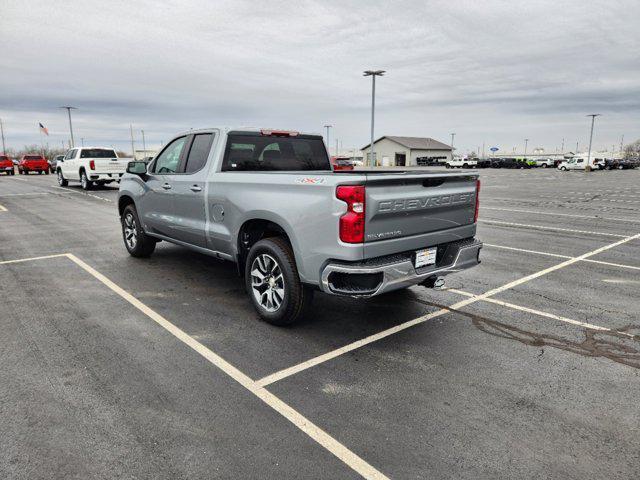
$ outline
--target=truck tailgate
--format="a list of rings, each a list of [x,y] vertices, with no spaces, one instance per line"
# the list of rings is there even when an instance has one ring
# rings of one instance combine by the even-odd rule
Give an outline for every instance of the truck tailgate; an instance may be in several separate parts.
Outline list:
[[[95,173],[109,173],[113,174],[120,173],[124,173],[128,162],[117,158],[94,158],[93,161],[95,165]]]
[[[389,174],[367,174],[366,189],[366,216],[364,254],[366,258],[431,246],[440,243],[459,240],[475,234],[474,218],[475,214],[477,174],[424,173],[399,175]]]

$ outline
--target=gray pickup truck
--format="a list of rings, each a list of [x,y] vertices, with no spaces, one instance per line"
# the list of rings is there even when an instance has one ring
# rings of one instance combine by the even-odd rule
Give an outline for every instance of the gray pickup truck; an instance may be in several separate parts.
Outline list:
[[[185,132],[172,139],[150,163],[130,162],[121,181],[118,204],[124,242],[129,253],[136,257],[149,257],[160,239],[184,246],[199,252],[236,263],[252,302],[262,319],[277,325],[287,325],[299,318],[317,290],[330,294],[358,297],[368,297],[418,284],[433,288],[442,276],[478,265],[482,243],[475,239],[480,184],[476,172],[356,170],[333,172],[322,136],[275,130],[213,128]]]

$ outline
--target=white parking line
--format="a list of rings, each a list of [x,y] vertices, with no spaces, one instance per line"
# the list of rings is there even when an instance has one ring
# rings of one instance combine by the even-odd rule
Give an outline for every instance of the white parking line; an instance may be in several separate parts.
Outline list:
[[[568,259],[577,257],[575,257],[545,252],[531,250],[505,246],[495,245],[496,244],[483,243],[483,247],[495,248],[516,251],[541,255],[559,258],[564,258]],[[628,269],[636,270],[640,270],[640,267],[636,266],[596,260],[590,258],[586,259],[582,259],[581,261],[591,263],[604,265],[611,266]]]
[[[517,209],[502,208],[496,207],[480,206],[481,210],[490,210],[511,212],[518,213],[536,214],[541,215],[565,217],[574,218],[593,219],[613,221],[618,221],[628,223],[640,223],[640,220],[624,218],[608,217],[593,215],[589,215],[569,214],[552,212]]]
[[[10,260],[0,261],[0,265],[18,263],[33,261],[38,260],[54,258],[61,257],[65,257],[69,254],[64,253],[66,254],[54,254],[50,255],[33,257],[17,259]]]
[[[6,212],[8,211],[7,208],[1,205],[0,206],[0,212]]]
[[[50,188],[55,188],[66,191],[70,193],[79,194],[87,196],[101,200],[107,202],[112,203],[112,200],[92,194],[86,192],[73,190],[69,188],[57,186],[53,186]]]
[[[517,223],[492,220],[479,219],[480,222],[492,225],[500,225],[512,227],[531,229],[555,231],[584,234],[613,237],[626,238],[626,235],[603,232],[599,232],[579,230],[569,229],[558,227],[554,227],[538,225]]]
[[[594,330],[611,332],[634,339],[638,338],[636,335],[626,332],[622,332],[609,328],[583,322],[557,315],[521,306],[514,304],[491,298],[484,298],[480,301],[499,305],[516,310],[525,312],[571,324]],[[468,292],[462,291],[457,289],[447,288],[446,291],[459,294],[468,297],[476,297],[476,295]]]
[[[48,195],[53,194],[50,192],[30,192],[26,193],[16,193],[4,194],[0,194],[0,197],[4,198],[5,197],[29,196],[34,195]]]
[[[570,256],[550,253],[532,250],[518,248],[514,247],[495,245],[496,244],[483,243],[483,246],[508,250],[541,255],[567,259],[574,258]]]
[[[369,479],[387,479],[386,476],[287,404],[212,351],[123,289],[99,272],[74,255],[69,253],[67,257],[76,264],[159,325],[210,362],[252,393],[277,412],[363,477]]]
[[[258,385],[265,386],[320,364],[394,334],[437,317],[441,316],[451,311],[490,297],[547,274],[553,272],[630,241],[640,238],[640,234],[636,234],[576,257],[570,258],[561,263],[526,276],[490,290],[480,295],[455,303],[450,306],[414,319],[339,348],[269,375],[257,381]]]

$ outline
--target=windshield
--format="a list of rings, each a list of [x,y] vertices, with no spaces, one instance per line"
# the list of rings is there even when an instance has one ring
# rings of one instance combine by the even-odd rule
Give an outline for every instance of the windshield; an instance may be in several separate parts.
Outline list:
[[[260,133],[248,132],[231,132],[228,136],[222,171],[292,171],[331,170],[330,164],[322,137],[318,136],[304,135],[290,137],[286,136],[260,135]]]
[[[36,155],[28,155],[23,158],[26,160],[43,160],[43,157]]]
[[[117,156],[114,150],[110,149],[82,149],[81,152],[80,158],[116,158]]]

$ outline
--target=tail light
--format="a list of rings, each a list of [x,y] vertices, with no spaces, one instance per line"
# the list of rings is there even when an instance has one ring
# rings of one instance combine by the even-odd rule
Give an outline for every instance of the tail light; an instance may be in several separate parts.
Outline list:
[[[474,222],[475,223],[477,222],[479,213],[479,206],[480,202],[479,198],[481,183],[479,179],[477,179],[476,182],[476,201],[475,205]]]
[[[94,160],[90,160],[89,162],[89,166],[91,170],[95,170],[95,162]]]
[[[340,217],[339,230],[340,240],[346,243],[364,243],[365,213],[365,186],[359,185],[354,186],[338,186],[336,190],[336,197],[341,200],[347,203],[347,212]]]

